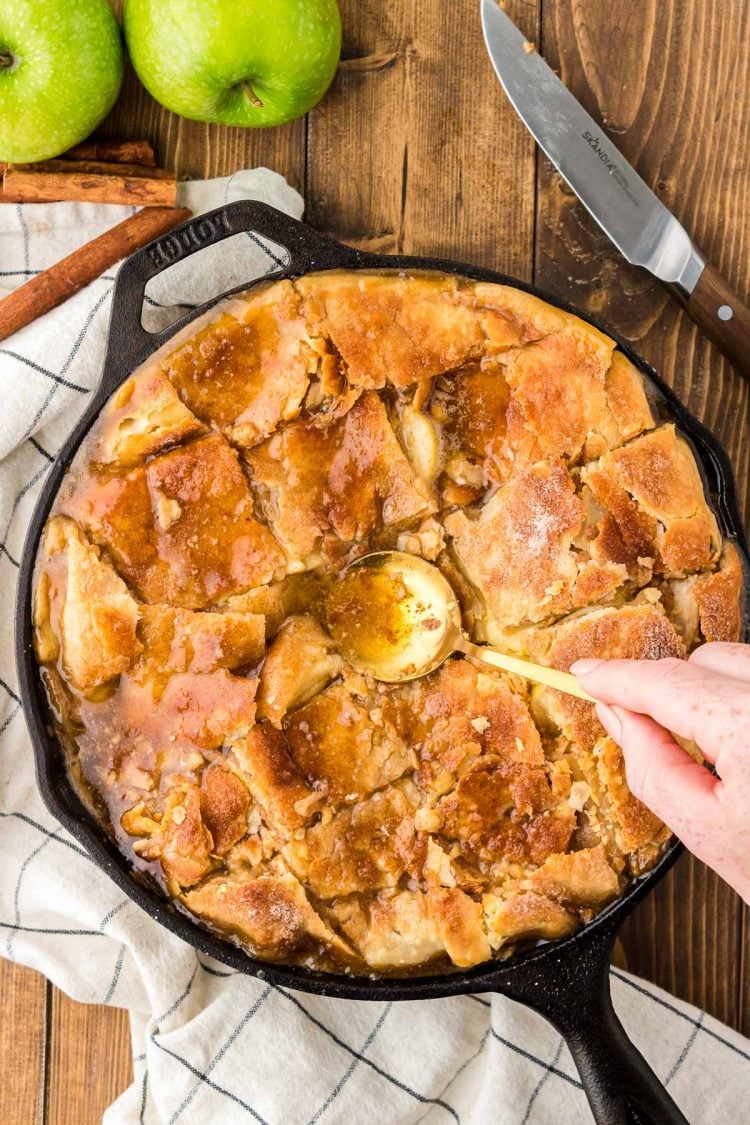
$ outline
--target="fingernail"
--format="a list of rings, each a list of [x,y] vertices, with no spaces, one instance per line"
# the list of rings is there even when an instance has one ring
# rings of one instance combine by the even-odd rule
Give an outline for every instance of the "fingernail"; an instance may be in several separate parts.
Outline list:
[[[582,675],[592,671],[605,662],[600,659],[588,658],[576,660],[570,667],[570,671],[575,675]]]
[[[609,736],[620,745],[622,741],[623,725],[622,716],[619,708],[602,703],[597,703],[595,707],[596,713],[599,720]]]

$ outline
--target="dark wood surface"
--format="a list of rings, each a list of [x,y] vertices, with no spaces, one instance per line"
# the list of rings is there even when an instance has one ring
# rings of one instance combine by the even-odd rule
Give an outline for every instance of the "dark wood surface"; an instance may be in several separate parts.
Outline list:
[[[278,170],[305,195],[308,221],[346,241],[380,251],[440,254],[497,268],[567,298],[625,335],[726,445],[735,466],[746,523],[748,514],[748,386],[653,279],[625,264],[534,146],[497,84],[482,46],[476,0],[342,0],[345,60],[327,98],[306,120],[258,132],[211,127],[179,119],[158,107],[129,73],[121,99],[102,130],[107,137],[151,138],[162,163],[184,177],[211,176],[261,164]],[[750,241],[750,0],[618,0],[509,0],[506,9],[689,230],[738,295],[747,302]],[[33,972],[0,962],[0,1122],[90,1125],[131,1078],[126,1014],[73,1003]],[[748,915],[738,897],[700,863],[685,856],[625,925],[617,961],[750,1035]]]

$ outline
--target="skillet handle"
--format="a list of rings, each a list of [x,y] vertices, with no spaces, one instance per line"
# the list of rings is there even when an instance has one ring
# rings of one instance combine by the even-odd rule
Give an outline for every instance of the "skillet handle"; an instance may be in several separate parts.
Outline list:
[[[365,256],[355,249],[343,245],[266,204],[251,200],[240,200],[190,219],[136,252],[124,262],[119,271],[113,295],[108,348],[99,395],[111,393],[126,375],[171,337],[181,325],[195,318],[217,300],[221,295],[161,332],[151,333],[144,329],[141,320],[145,290],[149,281],[168,268],[207,247],[234,235],[243,233],[270,240],[283,248],[284,256],[275,258],[275,267],[265,276],[297,276],[310,270],[330,268],[333,264],[344,268],[361,263]]]
[[[541,963],[520,964],[503,992],[535,1009],[557,1028],[565,1039],[580,1075],[594,1118],[598,1125],[690,1125],[641,1054],[629,1039],[612,1006],[609,975],[612,947],[618,926],[611,923],[595,927],[595,933],[580,932],[576,941],[560,951],[557,957]]]

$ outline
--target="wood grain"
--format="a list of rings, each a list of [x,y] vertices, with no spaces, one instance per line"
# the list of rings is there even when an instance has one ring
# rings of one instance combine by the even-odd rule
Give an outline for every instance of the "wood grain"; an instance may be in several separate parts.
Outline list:
[[[746,156],[750,140],[747,106],[735,93],[750,90],[750,62],[746,47],[750,34],[750,2],[718,6],[699,0],[626,0],[614,9],[595,0],[545,0],[541,45],[546,58],[592,115],[603,124],[625,155],[674,212],[744,300],[748,294],[747,258],[750,247],[750,178]],[[746,525],[748,521],[748,385],[700,332],[652,277],[626,264],[544,158],[539,161],[535,279],[540,286],[569,299],[624,335],[674,387],[686,404],[713,430],[729,451],[737,476]],[[735,1026],[747,1025],[748,952],[741,900],[720,879],[691,857],[685,857],[627,923],[621,935],[628,967]]]
[[[593,0],[550,0],[544,4],[543,53],[587,109],[608,129],[622,151],[683,223],[698,244],[745,302],[748,295],[747,261],[750,250],[750,171],[746,160],[750,141],[750,114],[737,92],[750,90],[750,3],[746,0],[718,6],[702,0],[625,0],[614,8]],[[655,280],[623,260],[544,158],[539,169],[536,263],[537,284],[564,296],[621,332],[656,368],[729,450],[738,479],[746,522],[750,512],[747,484],[750,473],[750,444],[745,440],[750,389]]]
[[[343,0],[344,63],[328,97],[308,118],[277,130],[245,130],[211,127],[178,119],[154,103],[129,70],[120,102],[100,130],[103,138],[151,139],[159,162],[182,177],[224,174],[265,163],[307,193],[308,221],[342,238],[376,250],[441,253],[526,277],[595,314],[633,342],[728,447],[736,470],[746,519],[749,515],[748,388],[655,281],[624,263],[544,160],[538,162],[533,145],[494,79],[482,44],[474,0],[414,0],[398,5],[379,0]],[[507,9],[691,232],[742,298],[747,298],[747,264],[750,239],[750,59],[750,0],[719,5],[707,0],[543,0],[530,0],[511,0]],[[735,894],[696,861],[686,856],[625,925],[616,960],[750,1034],[750,918]],[[46,1120],[61,1125],[88,1125],[130,1080],[126,1024],[120,1011],[75,1005],[50,987]],[[0,962],[4,1015],[0,1028],[0,1121],[41,1121],[39,1082],[44,1073],[44,985],[34,973]]]
[[[55,989],[51,1000],[45,1103],[45,1125],[98,1125],[105,1109],[132,1082],[132,1071],[129,1024],[125,1010],[79,1004]]]
[[[0,958],[0,1005],[2,1012],[0,1020],[0,1121],[9,1125],[32,1125],[42,1119],[45,1066],[45,1024],[47,983],[39,973]]]
[[[412,0],[407,4],[385,4],[380,0],[347,0],[342,4],[345,63],[327,97],[308,117],[307,214],[311,224],[375,251],[439,254],[491,266],[524,278],[530,277],[533,241],[534,145],[500,90],[486,55],[475,4]],[[538,33],[538,5],[513,1],[507,9],[534,41]]]

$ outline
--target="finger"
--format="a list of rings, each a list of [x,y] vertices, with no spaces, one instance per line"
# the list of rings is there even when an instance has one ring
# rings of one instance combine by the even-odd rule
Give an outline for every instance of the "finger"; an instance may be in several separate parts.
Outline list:
[[[689,662],[693,665],[720,673],[741,681],[746,684],[750,683],[750,645],[713,642],[702,645],[689,656]]]
[[[603,702],[649,716],[662,726],[680,736],[697,742],[708,759],[715,765],[723,750],[736,746],[738,729],[750,722],[750,696],[744,683],[682,660],[665,659],[652,661],[640,660],[622,660],[600,661],[592,667],[588,661],[574,663],[575,674],[585,690]]]
[[[720,783],[707,769],[696,762],[674,741],[669,733],[648,717],[599,704],[597,714],[608,732],[622,747],[628,785],[632,793],[672,829],[690,849],[697,852],[701,851],[717,811],[716,788]]]

